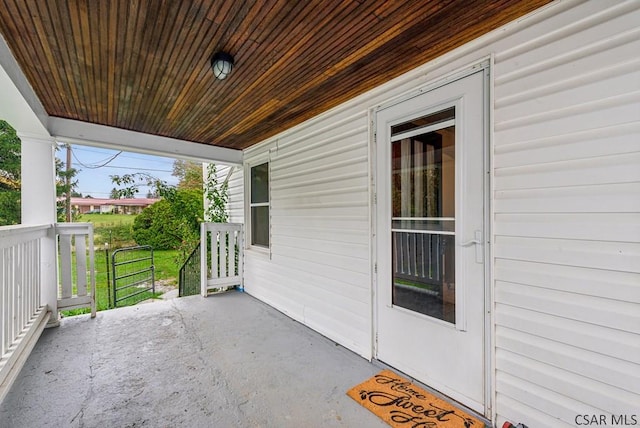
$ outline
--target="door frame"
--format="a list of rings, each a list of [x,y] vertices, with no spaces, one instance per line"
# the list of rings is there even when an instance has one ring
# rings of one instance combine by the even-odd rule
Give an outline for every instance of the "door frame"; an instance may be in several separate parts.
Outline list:
[[[483,156],[484,190],[483,200],[484,246],[484,336],[483,340],[484,350],[484,416],[491,420],[493,415],[494,385],[493,367],[495,354],[493,350],[494,338],[493,307],[493,262],[492,251],[493,233],[492,174],[493,120],[492,102],[493,98],[493,56],[491,56],[422,84],[415,89],[370,108],[368,112],[369,121],[370,193],[370,224],[371,234],[370,241],[372,262],[371,319],[372,348],[371,353],[373,359],[377,359],[378,351],[378,313],[377,302],[380,285],[378,279],[377,216],[378,205],[377,194],[377,112],[408,100],[479,72],[483,72],[483,110],[484,132]]]

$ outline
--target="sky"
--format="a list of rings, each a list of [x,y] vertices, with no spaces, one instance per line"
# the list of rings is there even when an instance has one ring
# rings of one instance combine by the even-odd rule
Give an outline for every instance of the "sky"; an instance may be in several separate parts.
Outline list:
[[[121,175],[142,172],[150,174],[172,185],[177,185],[177,179],[171,175],[174,159],[128,152],[117,153],[120,151],[72,144],[72,167],[80,170],[75,179],[79,182],[75,191],[80,193],[85,197],[89,195],[95,198],[108,198],[112,188],[117,187],[111,180],[110,175]],[[62,146],[56,153],[57,157],[63,161],[63,165],[66,165],[66,149]],[[142,198],[146,197],[149,188],[145,186],[140,186],[140,191],[135,197]]]

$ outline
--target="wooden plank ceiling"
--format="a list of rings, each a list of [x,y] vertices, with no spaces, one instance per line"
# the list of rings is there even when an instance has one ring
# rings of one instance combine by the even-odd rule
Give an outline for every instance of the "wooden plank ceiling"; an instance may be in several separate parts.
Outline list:
[[[0,0],[0,30],[49,115],[237,149],[245,148],[316,115],[541,6],[549,0],[268,0],[254,1],[220,0]],[[231,75],[224,81],[214,79],[209,58],[217,51],[227,51],[235,57],[236,65]]]

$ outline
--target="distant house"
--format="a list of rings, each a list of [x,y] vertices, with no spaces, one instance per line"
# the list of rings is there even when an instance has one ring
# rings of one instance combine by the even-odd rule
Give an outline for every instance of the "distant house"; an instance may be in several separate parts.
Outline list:
[[[142,210],[160,200],[153,198],[125,198],[119,199],[97,198],[86,198],[72,197],[71,200],[72,209],[76,212],[83,214],[92,212],[99,213],[135,214],[139,214]]]

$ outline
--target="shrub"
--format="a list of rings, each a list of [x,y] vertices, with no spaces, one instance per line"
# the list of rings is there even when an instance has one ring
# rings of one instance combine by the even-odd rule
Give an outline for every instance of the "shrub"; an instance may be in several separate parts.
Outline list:
[[[144,209],[135,219],[132,227],[133,237],[138,245],[150,245],[157,249],[179,249],[186,243],[197,242],[199,235],[199,225],[202,220],[203,205],[202,198],[202,191],[190,189],[174,191],[166,198]]]

